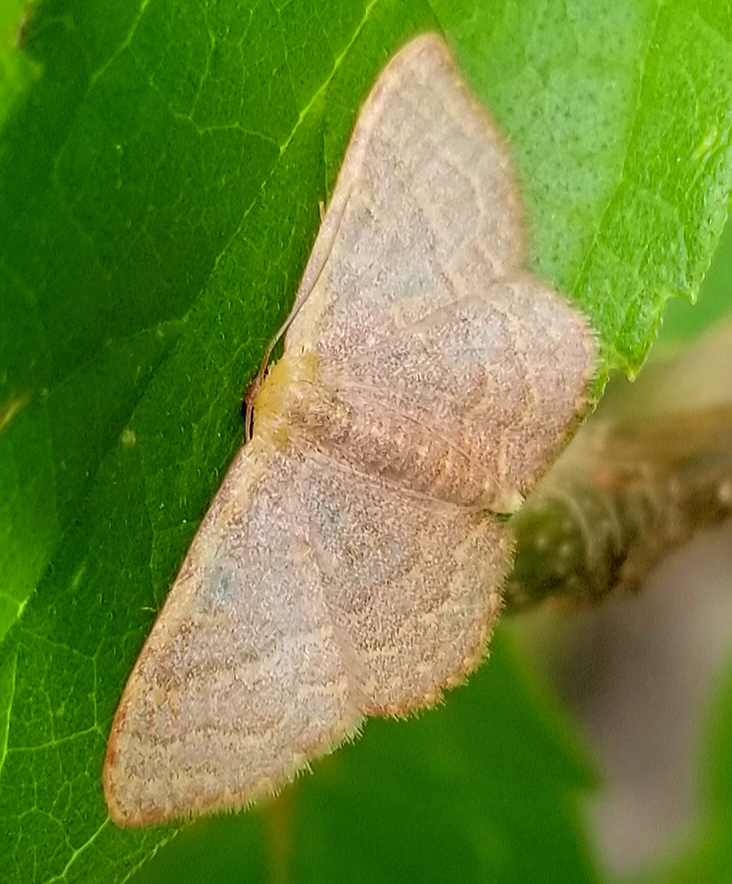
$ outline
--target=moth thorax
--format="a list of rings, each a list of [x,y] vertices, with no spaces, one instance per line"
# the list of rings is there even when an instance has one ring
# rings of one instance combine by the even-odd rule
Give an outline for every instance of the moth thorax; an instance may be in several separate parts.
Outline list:
[[[312,407],[313,391],[319,389],[318,376],[318,358],[312,351],[298,352],[285,352],[280,360],[270,368],[254,401],[255,434],[270,438],[279,449],[284,450],[292,435],[297,432],[297,415],[305,412]]]

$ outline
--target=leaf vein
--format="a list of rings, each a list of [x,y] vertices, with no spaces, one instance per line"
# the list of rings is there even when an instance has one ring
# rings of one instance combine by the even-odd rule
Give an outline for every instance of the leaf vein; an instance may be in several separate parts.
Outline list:
[[[0,752],[0,775],[2,772],[5,761],[8,755],[8,748],[10,724],[12,710],[16,688],[17,666],[19,652],[16,651],[13,663],[13,669],[12,674],[10,696],[8,701],[5,728],[5,732],[3,736],[3,741],[2,752]]]

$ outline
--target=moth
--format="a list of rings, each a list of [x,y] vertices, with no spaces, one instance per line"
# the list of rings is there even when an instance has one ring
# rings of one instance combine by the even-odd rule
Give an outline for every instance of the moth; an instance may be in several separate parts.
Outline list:
[[[584,408],[595,361],[595,342],[585,320],[566,300],[523,269],[526,250],[522,211],[508,152],[493,120],[465,84],[442,37],[427,34],[408,43],[385,68],[360,112],[334,191],[300,286],[281,357],[255,393],[253,438],[239,451],[203,521],[124,690],[111,731],[102,781],[111,816],[121,825],[142,825],[244,805],[281,788],[312,760],[357,733],[367,715],[400,716],[437,702],[444,689],[462,681],[480,663],[501,604],[501,589],[511,562],[511,541],[498,516],[514,510],[562,445]]]

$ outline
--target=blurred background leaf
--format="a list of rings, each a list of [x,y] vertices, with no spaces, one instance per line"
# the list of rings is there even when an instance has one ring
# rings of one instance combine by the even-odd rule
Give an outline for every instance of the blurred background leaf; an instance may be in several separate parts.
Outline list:
[[[358,108],[379,69],[398,46],[420,29],[443,29],[473,85],[499,119],[511,142],[527,207],[533,266],[583,305],[600,335],[606,367],[636,371],[651,343],[669,294],[694,298],[727,215],[731,175],[732,65],[730,4],[701,0],[601,2],[426,2],[294,0],[282,6],[221,0],[217,3],[48,0],[42,6],[4,6],[0,123],[0,285],[0,710],[0,866],[8,881],[121,881],[173,831],[123,832],[109,823],[99,783],[106,736],[125,679],[207,505],[241,439],[241,392],[289,306],[317,229],[319,200],[327,201]],[[354,864],[365,875],[396,875],[408,866],[437,881],[448,868],[497,880],[528,880],[543,856],[564,880],[590,879],[570,798],[587,779],[522,683],[511,655],[499,646],[492,664],[439,710],[406,724],[371,723],[365,739],[330,759],[271,810],[244,817],[242,861],[247,870],[342,875]],[[207,823],[213,840],[239,824],[234,817]],[[384,843],[383,863],[358,850]],[[509,726],[515,708],[530,739]],[[412,844],[403,865],[400,836]],[[358,825],[359,801],[371,828]]]
[[[702,805],[696,820],[679,843],[670,849],[654,868],[635,877],[635,884],[713,884],[721,884],[732,881],[732,667],[728,666],[721,686],[712,707],[712,712],[701,759]]]
[[[659,343],[671,345],[694,337],[716,323],[724,322],[732,310],[732,224],[728,223],[725,228],[716,251],[708,274],[705,279],[698,305],[677,299],[672,300],[668,303],[663,319],[663,323],[659,336]]]

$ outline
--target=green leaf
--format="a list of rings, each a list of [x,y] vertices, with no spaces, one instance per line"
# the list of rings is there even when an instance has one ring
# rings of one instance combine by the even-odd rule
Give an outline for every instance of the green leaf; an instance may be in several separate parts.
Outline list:
[[[462,2],[293,0],[286,4],[232,2],[48,0],[30,15],[24,47],[1,50],[25,70],[0,96],[0,286],[0,634],[7,633],[0,649],[0,867],[8,881],[121,881],[170,831],[124,832],[108,823],[99,780],[108,727],[127,675],[206,507],[242,437],[241,395],[270,337],[286,314],[318,226],[318,202],[328,199],[358,107],[388,55],[418,30],[443,27],[471,81],[508,133],[519,171],[532,237],[532,264],[582,304],[598,330],[607,367],[637,369],[655,333],[664,301],[671,292],[693,298],[727,215],[732,163],[732,19],[728,3],[681,0]],[[560,803],[550,800],[545,815],[569,838]],[[503,701],[510,707],[518,691],[508,678]]]
[[[456,3],[445,0],[442,22],[454,31],[458,54],[479,91],[507,129],[518,161],[532,234],[532,259],[537,270],[581,303],[598,331],[607,365],[633,374],[640,366],[657,331],[666,300],[673,294],[694,299],[726,220],[731,179],[730,122],[732,95],[732,15],[729,2],[616,2]]]

